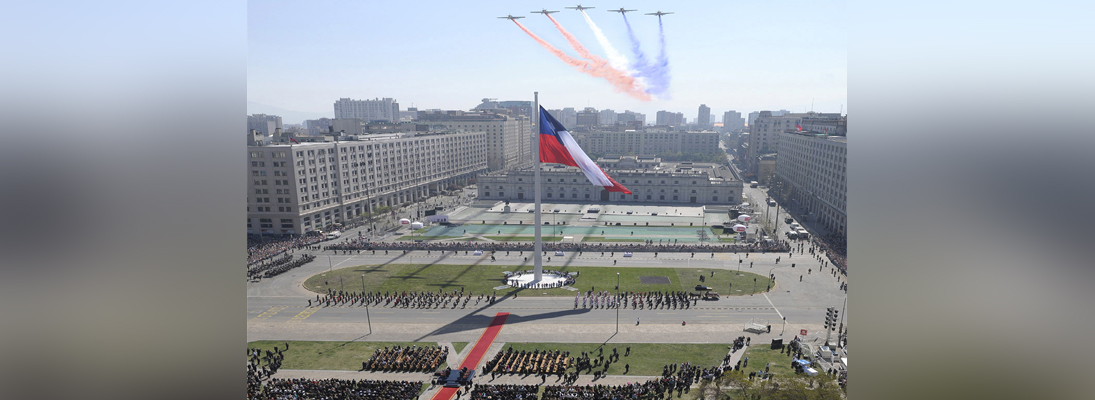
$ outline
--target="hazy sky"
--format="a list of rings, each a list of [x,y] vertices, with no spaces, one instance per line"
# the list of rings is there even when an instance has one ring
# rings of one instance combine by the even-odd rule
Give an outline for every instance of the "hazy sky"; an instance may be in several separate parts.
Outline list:
[[[561,11],[552,15],[591,52],[604,57],[605,53],[579,12],[562,8],[576,4],[553,1],[398,2],[353,1],[291,1],[251,0],[248,4],[248,112],[267,112],[272,108],[333,115],[332,103],[340,97],[363,99],[393,97],[405,108],[470,109],[486,97],[504,100],[531,100],[535,90],[545,108],[584,107],[645,112],[650,123],[659,109],[681,112],[691,121],[696,118],[699,103],[708,105],[719,121],[724,110],[752,111],[767,109],[786,109],[800,112],[810,108],[824,112],[847,111],[847,38],[844,1],[793,0],[785,1],[640,1],[581,3],[597,8],[586,11],[618,51],[634,60],[621,15],[606,9],[639,9],[627,15],[646,55],[652,58],[659,52],[657,17],[642,14],[659,10],[675,13],[663,17],[670,72],[669,98],[643,102],[617,92],[604,79],[591,77],[560,61],[508,20],[495,18],[509,14],[525,16],[521,21],[532,32],[575,57],[575,53],[546,17],[528,12],[544,8]]]

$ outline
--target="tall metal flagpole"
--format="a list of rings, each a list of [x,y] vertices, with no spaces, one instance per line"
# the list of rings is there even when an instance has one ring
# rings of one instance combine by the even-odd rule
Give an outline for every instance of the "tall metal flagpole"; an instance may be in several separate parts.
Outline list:
[[[535,142],[536,154],[535,152],[534,169],[535,225],[534,232],[535,236],[534,253],[534,282],[540,282],[542,278],[542,231],[541,211],[542,213],[541,194],[540,147],[540,108],[538,102],[538,92],[534,92],[534,112],[533,133],[536,138]]]

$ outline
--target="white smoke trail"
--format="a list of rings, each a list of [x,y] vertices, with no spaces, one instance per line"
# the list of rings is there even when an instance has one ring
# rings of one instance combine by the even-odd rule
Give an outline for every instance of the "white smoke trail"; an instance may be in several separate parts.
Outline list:
[[[628,68],[628,60],[614,48],[602,31],[583,10],[580,10],[602,48],[611,66],[617,70],[624,71],[629,75],[634,76],[636,71]]]

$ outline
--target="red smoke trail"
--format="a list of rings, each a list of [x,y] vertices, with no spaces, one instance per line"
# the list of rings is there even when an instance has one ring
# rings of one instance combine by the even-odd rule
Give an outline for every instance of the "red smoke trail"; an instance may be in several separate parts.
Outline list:
[[[546,15],[560,32],[575,51],[582,57],[590,60],[594,62],[603,62],[604,60],[586,50],[575,37],[567,31],[552,17],[548,13]]]
[[[537,36],[517,21],[513,20],[515,24],[544,48],[566,63],[591,76],[603,78],[612,84],[617,91],[626,93],[634,98],[644,101],[650,101],[652,97],[637,87],[636,80],[609,66],[606,61],[589,53],[575,40],[570,43],[580,53],[588,54],[594,58],[583,56],[591,60],[585,61],[574,58],[561,51]],[[568,42],[574,39],[568,33],[563,34],[568,37]],[[561,25],[555,24],[562,31]]]

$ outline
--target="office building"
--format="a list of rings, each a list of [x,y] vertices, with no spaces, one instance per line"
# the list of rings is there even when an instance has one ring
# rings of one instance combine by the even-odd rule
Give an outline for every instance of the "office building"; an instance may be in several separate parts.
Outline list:
[[[668,131],[653,129],[641,130],[609,131],[594,130],[596,131],[578,133],[574,135],[576,143],[589,154],[606,155],[610,154],[629,155],[677,153],[707,153],[720,151],[718,147],[718,133],[713,131]]]
[[[604,109],[599,111],[599,125],[604,126],[608,126],[616,124],[617,120],[617,115],[615,111],[611,109]]]
[[[803,207],[808,221],[816,221],[833,233],[846,235],[847,230],[846,205],[847,185],[847,137],[843,134],[829,134],[812,130],[786,131],[778,133],[779,146],[780,150],[776,158],[775,174],[778,181],[784,182],[785,187],[769,193],[784,193],[781,197],[795,206]],[[843,118],[827,120],[837,126]],[[812,125],[824,127],[826,123],[816,122]]]
[[[710,108],[703,104],[699,105],[698,113],[696,123],[697,127],[701,129],[708,128],[711,126],[711,117]]]
[[[625,125],[635,126],[636,128],[640,128],[646,124],[645,117],[646,119],[646,115],[641,113],[635,112],[626,109],[623,113],[617,113],[617,123],[625,123]]]
[[[353,100],[349,98],[341,98],[334,103],[334,113],[335,119],[360,119],[366,122],[378,121],[391,122],[399,122],[400,115],[398,102],[391,98],[387,98],[370,100]]]
[[[661,126],[679,126],[683,125],[684,121],[684,117],[683,113],[675,113],[663,110],[657,112],[656,117],[656,125]]]
[[[576,114],[576,120],[575,127],[580,127],[591,128],[599,125],[600,114],[596,109],[587,107]]]
[[[796,127],[807,114],[786,113],[778,116],[769,111],[761,111],[755,123],[749,127],[749,142],[747,147],[746,160],[747,170],[758,174],[758,157],[765,154],[778,153],[779,149],[778,133],[788,130],[796,130]]]
[[[725,112],[722,119],[724,132],[735,132],[744,129],[745,120],[742,117],[740,112],[731,110]]]
[[[417,122],[421,124],[427,124],[447,130],[481,131],[488,134],[488,169],[493,170],[508,169],[524,163],[533,162],[533,155],[531,121],[523,115],[512,115],[508,110],[501,114],[488,109],[475,111],[419,111]]]
[[[346,222],[380,207],[394,207],[445,189],[447,185],[465,181],[486,170],[488,134],[481,132],[439,132],[431,133],[339,137],[335,142],[332,136],[307,137],[301,144],[282,144],[259,146],[248,146],[247,227],[249,234],[299,234],[322,229],[333,224]],[[306,141],[323,138],[314,142]]]
[[[273,115],[261,114],[253,114],[247,117],[247,127],[248,131],[254,130],[260,132],[264,137],[271,138],[283,127],[281,117]]]

